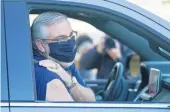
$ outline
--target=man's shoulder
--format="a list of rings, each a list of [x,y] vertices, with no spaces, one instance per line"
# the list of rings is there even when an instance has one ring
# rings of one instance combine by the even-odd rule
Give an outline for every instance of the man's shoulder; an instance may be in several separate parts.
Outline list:
[[[38,64],[34,64],[35,76],[37,78],[41,78],[42,76],[44,80],[50,81],[54,79],[58,79],[61,80],[60,76],[57,74],[48,70],[47,68],[43,67]]]
[[[40,73],[43,72],[44,74],[44,72],[49,74],[50,73],[49,70],[48,70],[44,67],[43,67],[36,63],[35,65],[34,63],[34,69],[36,73]]]

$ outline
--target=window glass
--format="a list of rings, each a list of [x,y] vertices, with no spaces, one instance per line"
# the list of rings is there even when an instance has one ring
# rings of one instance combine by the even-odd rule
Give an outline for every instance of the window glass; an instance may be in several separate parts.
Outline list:
[[[115,23],[114,29],[116,37],[112,34],[111,36],[96,28],[93,25],[81,20],[73,18],[67,18],[67,19],[71,26],[71,31],[68,30],[70,26],[64,26],[64,21],[60,21],[54,25],[63,25],[62,28],[57,27],[50,23],[41,31],[36,29],[31,30],[38,37],[34,38],[32,34],[33,46],[34,62],[35,71],[37,95],[38,100],[50,100],[54,98],[55,89],[49,88],[54,83],[53,80],[56,79],[62,82],[63,90],[68,90],[67,91],[55,94],[62,94],[65,98],[69,101],[75,100],[76,98],[73,93],[68,92],[69,90],[67,83],[66,79],[60,73],[65,74],[56,70],[60,67],[68,74],[71,76],[71,80],[75,83],[78,83],[86,88],[90,88],[94,93],[96,101],[110,101],[115,102],[119,101],[126,102],[133,102],[134,100],[138,102],[142,102],[146,100],[136,96],[147,86],[147,81],[149,74],[144,78],[142,80],[141,65],[140,65],[142,61],[147,61],[143,55],[145,50],[141,47],[149,47],[148,41],[144,38],[137,34],[127,29],[123,26],[121,24]],[[73,38],[69,38],[65,41],[58,42],[50,42],[46,43],[45,40],[62,37],[64,34],[64,37],[70,37],[73,31],[78,32],[76,33],[75,42]],[[33,22],[38,15],[39,14],[30,14],[30,26],[35,25],[35,26],[30,28],[36,28],[40,26],[35,27],[38,23],[37,21],[45,20],[43,22],[43,24],[49,21],[39,17],[33,25]],[[72,56],[73,47],[71,43],[76,44],[76,52],[74,60],[70,61],[63,57]],[[128,39],[135,39],[134,42],[130,41],[126,42],[122,41],[120,36],[125,37]],[[74,75],[72,74],[72,70],[69,71],[74,64]],[[144,44],[137,45],[139,41]],[[47,58],[53,61],[49,61],[46,62]],[[146,82],[145,86],[142,85],[143,82]],[[67,53],[69,48],[71,49],[69,53]],[[65,50],[66,46],[70,47]],[[147,72],[149,68],[145,68]],[[151,100],[153,97],[145,101]],[[41,69],[42,66],[46,68]],[[36,70],[42,70],[40,72]],[[75,74],[79,74],[76,77]],[[62,32],[69,31],[66,33]],[[148,90],[144,91],[147,93]],[[133,44],[132,46],[128,44]],[[125,34],[128,33],[128,36]],[[45,19],[49,19],[48,17]],[[41,34],[43,30],[44,32]],[[76,81],[74,82],[74,78]],[[137,98],[137,100],[134,99]]]

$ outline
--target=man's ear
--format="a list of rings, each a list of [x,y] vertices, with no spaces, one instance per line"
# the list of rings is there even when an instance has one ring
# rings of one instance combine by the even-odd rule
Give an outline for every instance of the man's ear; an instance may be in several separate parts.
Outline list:
[[[38,50],[44,53],[46,52],[46,50],[43,44],[44,44],[42,40],[40,39],[36,39],[35,41],[36,47],[37,45]]]

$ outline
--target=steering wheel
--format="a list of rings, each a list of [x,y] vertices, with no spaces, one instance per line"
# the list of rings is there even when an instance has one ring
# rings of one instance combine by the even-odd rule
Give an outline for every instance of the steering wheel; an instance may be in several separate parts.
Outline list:
[[[120,95],[121,91],[122,88],[123,90],[123,86],[122,83],[124,82],[121,82],[122,80],[124,69],[124,67],[122,63],[118,62],[114,65],[114,66],[111,72],[110,73],[106,86],[104,92],[103,96],[103,100],[108,101],[113,101],[117,99]]]

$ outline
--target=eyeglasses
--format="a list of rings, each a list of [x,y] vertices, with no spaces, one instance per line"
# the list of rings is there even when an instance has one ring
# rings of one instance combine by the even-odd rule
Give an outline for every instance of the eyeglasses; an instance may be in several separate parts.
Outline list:
[[[75,39],[77,36],[77,32],[76,31],[72,31],[69,36],[66,36],[62,35],[64,36],[59,36],[54,39],[40,39],[47,42],[48,43],[56,42],[67,41],[71,39]]]

